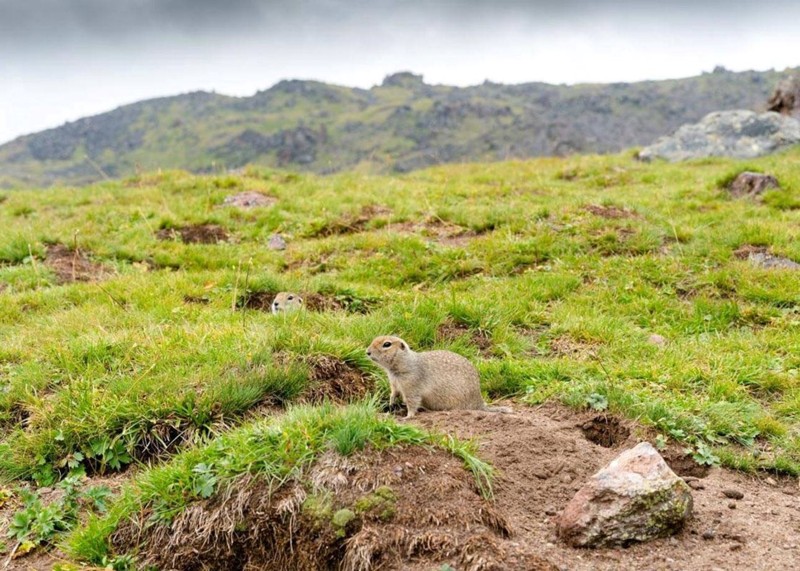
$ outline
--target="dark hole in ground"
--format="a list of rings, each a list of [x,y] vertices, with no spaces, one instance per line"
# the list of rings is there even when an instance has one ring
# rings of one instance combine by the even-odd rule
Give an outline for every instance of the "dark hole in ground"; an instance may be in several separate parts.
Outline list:
[[[452,319],[448,319],[437,327],[437,337],[442,340],[448,341],[452,341],[464,336],[468,336],[471,342],[478,348],[481,355],[486,356],[491,355],[492,343],[489,333],[482,329],[473,329],[464,323],[458,322]]]
[[[580,427],[586,439],[593,443],[607,448],[611,448],[623,443],[630,435],[630,430],[620,422],[620,420],[612,416],[603,415],[599,415],[583,423]]]
[[[169,240],[180,239],[183,243],[190,244],[213,244],[228,240],[230,234],[222,227],[215,224],[201,224],[172,228],[165,228],[160,230],[156,233],[156,237],[161,240]]]
[[[309,384],[303,394],[302,399],[312,403],[320,403],[327,399],[335,402],[346,403],[359,399],[374,391],[375,387],[375,379],[354,366],[335,357],[324,355],[316,355],[307,357],[306,361],[310,369]]]
[[[709,466],[699,464],[688,454],[679,448],[668,448],[665,450],[661,451],[661,455],[672,470],[679,476],[683,477],[688,476],[692,477],[703,478],[707,476],[710,470]]]
[[[73,249],[62,244],[54,244],[47,247],[45,260],[45,264],[55,273],[58,283],[85,282],[97,281],[107,277],[111,274],[111,270],[102,264],[92,261],[87,253],[80,249]]]
[[[279,290],[268,290],[250,291],[248,290],[237,298],[236,307],[240,309],[243,308],[251,309],[268,312],[271,312],[271,305]]]
[[[360,232],[365,230],[373,219],[381,217],[386,217],[392,212],[389,208],[378,205],[369,205],[363,207],[358,214],[351,214],[325,224],[321,227],[313,231],[308,235],[311,237],[323,237]]]

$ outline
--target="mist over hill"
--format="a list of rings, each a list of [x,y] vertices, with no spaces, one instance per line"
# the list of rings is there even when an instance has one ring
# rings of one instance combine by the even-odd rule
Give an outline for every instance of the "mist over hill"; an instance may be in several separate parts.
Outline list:
[[[138,170],[177,168],[198,172],[233,169],[252,164],[328,173],[352,168],[377,172],[405,172],[439,163],[498,160],[579,153],[607,153],[649,143],[685,123],[696,121],[710,111],[741,108],[761,110],[778,82],[792,71],[730,72],[720,68],[700,76],[676,80],[566,86],[537,83],[505,85],[488,82],[466,88],[425,84],[422,77],[405,71],[388,76],[381,85],[367,90],[309,81],[283,81],[250,97],[232,97],[205,91],[143,101],[17,139],[0,146],[0,186],[46,186],[54,184],[82,184],[105,178],[128,176]]]

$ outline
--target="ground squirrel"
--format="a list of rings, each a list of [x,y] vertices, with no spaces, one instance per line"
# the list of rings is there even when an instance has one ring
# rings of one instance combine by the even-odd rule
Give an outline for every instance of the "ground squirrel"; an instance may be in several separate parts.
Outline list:
[[[431,410],[469,409],[496,412],[512,412],[508,407],[489,407],[484,403],[480,390],[480,383],[478,371],[467,359],[453,352],[441,350],[417,353],[411,350],[406,342],[395,336],[380,336],[374,339],[367,350],[368,357],[387,371],[391,389],[390,406],[394,403],[396,396],[400,396],[407,406],[407,418],[413,417],[420,408]]]
[[[271,305],[271,312],[274,314],[296,310],[302,308],[303,300],[301,297],[294,293],[288,292],[279,292],[274,299]]]

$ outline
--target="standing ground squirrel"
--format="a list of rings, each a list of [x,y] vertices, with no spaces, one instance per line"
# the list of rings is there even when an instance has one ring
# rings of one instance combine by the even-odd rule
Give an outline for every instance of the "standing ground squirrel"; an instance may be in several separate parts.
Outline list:
[[[480,390],[480,383],[478,371],[467,359],[453,352],[441,350],[417,353],[411,350],[406,342],[395,336],[380,336],[374,339],[367,350],[368,357],[387,371],[391,389],[390,406],[394,403],[396,395],[400,395],[407,407],[407,418],[413,417],[420,408],[431,410],[469,409],[496,412],[512,412],[509,407],[489,407],[484,403]]]
[[[279,292],[274,299],[271,306],[271,310],[274,315],[280,312],[286,312],[296,310],[302,308],[303,300],[301,297],[294,293],[288,292]]]

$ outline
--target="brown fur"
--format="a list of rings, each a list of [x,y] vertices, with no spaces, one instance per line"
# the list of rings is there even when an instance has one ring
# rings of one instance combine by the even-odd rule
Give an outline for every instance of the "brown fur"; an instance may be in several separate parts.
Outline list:
[[[388,336],[380,336],[374,339],[367,350],[368,357],[387,371],[391,389],[390,404],[394,404],[395,398],[399,395],[407,406],[407,418],[413,417],[420,408],[431,410],[471,409],[498,412],[511,412],[507,407],[489,407],[484,403],[480,390],[480,381],[478,371],[467,359],[455,353],[442,350],[418,353],[411,350],[407,343],[398,337]]]
[[[279,292],[274,299],[271,305],[271,310],[273,314],[276,314],[282,312],[294,311],[303,307],[303,298],[293,292]]]

